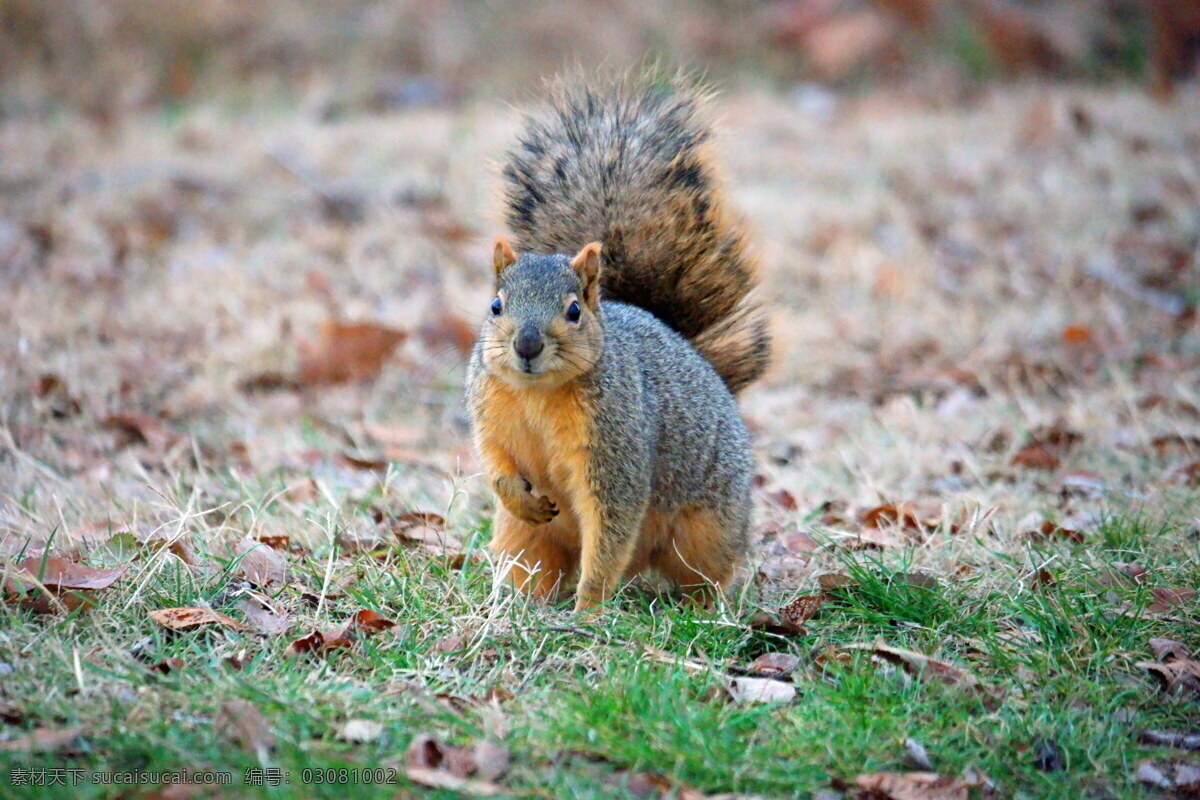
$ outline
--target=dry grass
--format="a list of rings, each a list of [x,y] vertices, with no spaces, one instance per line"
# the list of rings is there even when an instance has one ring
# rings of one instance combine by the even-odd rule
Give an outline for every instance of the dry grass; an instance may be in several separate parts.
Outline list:
[[[433,643],[455,627],[409,579],[413,556],[339,560],[329,544],[385,536],[370,513],[444,512],[458,538],[477,545],[490,499],[478,478],[459,401],[462,353],[440,339],[449,318],[474,322],[488,302],[486,243],[498,230],[491,162],[513,133],[514,114],[492,101],[448,111],[419,111],[322,123],[316,111],[290,109],[239,115],[220,105],[124,116],[102,129],[74,116],[0,121],[0,274],[7,300],[0,309],[0,529],[8,557],[32,540],[133,566],[96,613],[105,659],[143,637],[146,625],[122,616],[193,595],[163,588],[178,567],[175,554],[96,551],[86,539],[104,526],[183,539],[204,554],[225,537],[284,535],[316,554],[292,567],[310,587],[359,577],[371,597],[411,618],[416,639]],[[1184,467],[1200,458],[1200,341],[1193,316],[1175,312],[1196,303],[1200,183],[1200,96],[1191,91],[1167,108],[1128,88],[1092,90],[1020,85],[990,90],[968,108],[932,104],[906,92],[878,92],[836,104],[828,117],[776,96],[747,94],[726,98],[724,151],[732,191],[757,230],[780,345],[776,369],[744,399],[765,481],[757,506],[762,543],[728,624],[747,608],[811,590],[819,573],[844,568],[844,542],[864,529],[858,512],[885,503],[912,503],[927,527],[884,531],[883,563],[920,567],[976,596],[1023,591],[1039,566],[1094,565],[1121,553],[1104,521],[1131,520],[1161,536],[1140,545],[1184,574],[1194,570],[1199,507]],[[238,389],[249,375],[294,369],[300,344],[331,316],[381,321],[414,334],[375,380],[363,385],[261,393]],[[437,584],[475,633],[463,659],[476,662],[489,637],[513,635],[558,613],[509,608],[478,588],[490,569],[483,564],[470,584]],[[28,620],[0,638],[1,660],[19,664],[87,662],[62,631]],[[1077,434],[1048,471],[1013,464],[1029,438],[1050,429]],[[572,671],[570,663],[538,664],[535,634],[524,662],[510,665],[515,687]],[[105,420],[120,413],[149,414],[166,426],[131,444]],[[1083,534],[1084,546],[1032,545],[1026,534],[1047,519]],[[829,544],[785,559],[794,531]],[[344,455],[392,460],[386,473],[355,468]],[[469,679],[481,686],[504,672],[491,667]],[[604,653],[588,650],[583,662],[604,671]],[[297,613],[319,625],[332,606]],[[446,677],[427,663],[413,674]]]

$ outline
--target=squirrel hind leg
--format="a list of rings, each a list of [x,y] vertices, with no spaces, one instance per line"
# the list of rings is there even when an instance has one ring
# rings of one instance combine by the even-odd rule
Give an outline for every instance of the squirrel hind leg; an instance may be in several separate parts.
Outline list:
[[[680,590],[690,600],[709,604],[716,595],[728,590],[744,554],[745,522],[730,519],[728,514],[706,508],[691,508],[680,512],[671,522],[651,558],[651,565]]]
[[[507,572],[510,583],[517,589],[542,601],[553,601],[562,597],[576,567],[578,557],[547,533],[544,526],[535,527],[519,519],[502,506],[497,509],[490,548],[499,561],[498,568]]]

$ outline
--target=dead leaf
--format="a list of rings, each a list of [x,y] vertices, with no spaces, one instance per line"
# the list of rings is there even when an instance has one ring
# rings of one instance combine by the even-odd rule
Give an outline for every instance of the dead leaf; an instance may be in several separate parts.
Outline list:
[[[51,591],[72,590],[97,590],[107,588],[126,572],[126,568],[104,569],[95,569],[58,557],[44,558],[30,558],[18,566],[19,571],[10,576],[15,580],[31,586],[35,585],[30,579],[36,580]]]
[[[247,621],[256,632],[269,636],[279,636],[287,633],[292,628],[292,621],[289,615],[284,611],[277,609],[270,599],[256,593],[245,595],[235,607],[243,613]]]
[[[747,670],[756,673],[762,677],[780,679],[785,678],[799,666],[799,659],[795,656],[785,653],[767,653],[760,656],[748,665]]]
[[[1160,687],[1166,694],[1179,694],[1200,695],[1200,661],[1196,661],[1189,658],[1179,658],[1164,662],[1139,662],[1135,665],[1148,671],[1159,681]]]
[[[418,335],[427,349],[434,352],[450,349],[464,355],[471,352],[478,334],[477,326],[461,318],[450,314],[443,313],[422,324],[418,331]]]
[[[83,728],[78,726],[64,729],[38,728],[28,735],[0,742],[0,752],[33,753],[55,752],[64,749],[78,738],[83,733]]]
[[[793,701],[797,695],[795,687],[790,683],[770,678],[738,677],[731,679],[727,685],[726,690],[733,701],[740,704],[755,703],[785,703]]]
[[[1019,466],[1032,469],[1051,470],[1057,469],[1061,463],[1060,459],[1044,445],[1035,443],[1024,447],[1014,455],[1011,463],[1015,466]]]
[[[406,776],[414,782],[432,788],[439,788],[479,796],[488,796],[507,793],[503,788],[493,782],[507,771],[510,751],[499,745],[479,741],[474,747],[456,747],[446,745],[434,737],[420,733],[411,742],[406,755]]]
[[[325,631],[315,631],[292,642],[285,651],[285,655],[292,657],[308,654],[320,655],[332,650],[352,647],[361,635],[365,636],[377,632],[394,628],[396,623],[369,609],[360,609],[344,627]]]
[[[818,576],[818,584],[823,591],[828,592],[853,585],[854,581],[850,576],[843,573],[826,573]]]
[[[398,346],[407,339],[408,333],[372,322],[345,323],[332,320],[322,323],[314,339],[302,344],[297,382],[305,386],[319,386],[371,379],[377,376]]]
[[[961,779],[950,776],[943,776],[930,772],[894,773],[884,772],[856,776],[854,784],[865,791],[887,800],[968,800],[969,796],[968,787]]]
[[[222,613],[209,608],[195,607],[176,607],[151,611],[148,616],[152,620],[169,629],[176,630],[186,630],[210,624],[218,624],[234,630],[246,630],[248,626]]]
[[[934,680],[938,682],[957,687],[972,689],[981,688],[978,679],[968,672],[947,662],[936,659],[918,652],[891,646],[878,642],[874,644],[853,644],[842,646],[847,650],[861,650],[868,651],[882,659],[899,665],[915,677]]]
[[[375,721],[359,719],[351,719],[339,731],[339,737],[349,742],[360,743],[368,743],[377,740],[383,732],[384,727],[382,723]]]
[[[1149,639],[1148,643],[1156,658],[1162,661],[1169,661],[1177,659],[1187,659],[1190,655],[1190,649],[1180,642],[1173,640],[1155,637]]]
[[[149,670],[163,674],[169,674],[184,668],[185,664],[182,658],[174,657],[170,657],[149,666]]]
[[[1140,762],[1133,779],[1139,783],[1163,790],[1175,790],[1171,797],[1190,800],[1200,795],[1200,767],[1182,762],[1166,764],[1146,760]]]
[[[265,762],[268,755],[275,745],[275,739],[268,721],[254,705],[248,701],[240,699],[233,699],[223,702],[213,719],[213,730],[219,736],[236,744],[246,751],[255,754],[260,762]]]
[[[779,609],[780,620],[783,624],[800,630],[804,623],[816,615],[824,603],[826,599],[824,594],[811,594],[798,596]]]
[[[1056,539],[1065,539],[1078,544],[1085,544],[1086,538],[1082,532],[1069,528],[1062,527],[1046,519],[1039,528],[1025,532],[1026,538],[1043,540]]]
[[[145,445],[157,452],[164,452],[181,442],[183,437],[167,425],[163,420],[141,413],[121,413],[111,415],[103,420],[103,426],[117,432],[119,436],[117,446],[121,448],[131,445]]]
[[[286,553],[282,552],[263,543],[243,537],[228,546],[227,552],[231,560],[237,559],[235,574],[240,575],[260,589],[282,586],[286,584],[288,577],[288,565]]]
[[[1200,731],[1194,732],[1166,731],[1146,730],[1139,733],[1139,741],[1144,744],[1155,746],[1168,747],[1189,751],[1200,751]]]
[[[1155,601],[1148,606],[1146,610],[1153,613],[1164,612],[1193,601],[1197,594],[1197,590],[1184,588],[1171,588],[1155,587],[1151,591]]]

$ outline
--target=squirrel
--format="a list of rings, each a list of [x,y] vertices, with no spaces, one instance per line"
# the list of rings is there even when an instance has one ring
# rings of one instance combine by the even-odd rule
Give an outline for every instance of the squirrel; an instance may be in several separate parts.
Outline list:
[[[575,612],[587,612],[612,597],[624,579],[654,568],[691,600],[707,603],[729,585],[746,550],[753,457],[735,394],[762,375],[769,363],[770,340],[765,310],[751,292],[759,284],[743,221],[729,209],[711,154],[712,130],[704,115],[712,94],[684,75],[661,81],[644,75],[593,83],[574,76],[553,84],[545,107],[526,115],[522,132],[502,168],[510,241],[498,237],[492,253],[496,292],[469,361],[465,398],[479,459],[498,499],[490,546],[517,587],[539,599],[554,600],[576,576]]]

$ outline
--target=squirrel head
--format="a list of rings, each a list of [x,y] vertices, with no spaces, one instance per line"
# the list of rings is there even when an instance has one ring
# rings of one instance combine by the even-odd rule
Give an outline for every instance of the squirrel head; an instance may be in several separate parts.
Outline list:
[[[481,331],[480,346],[483,364],[489,372],[517,386],[557,386],[592,370],[601,355],[603,332],[599,313],[600,243],[587,244],[574,258],[564,255],[515,254],[502,236],[496,240],[493,257],[496,280],[496,293]]]

